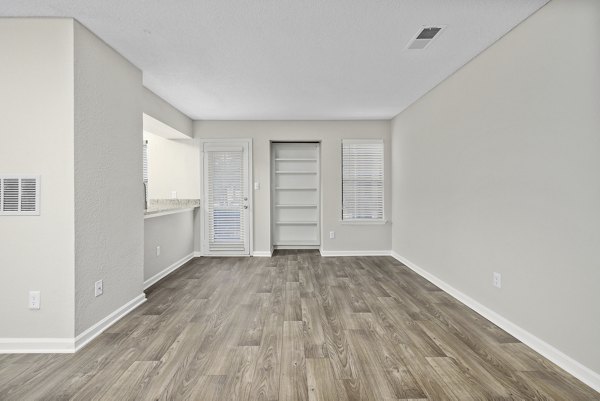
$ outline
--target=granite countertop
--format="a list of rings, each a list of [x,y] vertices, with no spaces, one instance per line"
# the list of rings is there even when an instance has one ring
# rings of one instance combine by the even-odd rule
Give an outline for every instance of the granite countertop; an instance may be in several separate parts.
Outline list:
[[[150,199],[148,203],[148,208],[144,212],[145,218],[156,217],[163,215],[176,213],[200,207],[200,199]]]

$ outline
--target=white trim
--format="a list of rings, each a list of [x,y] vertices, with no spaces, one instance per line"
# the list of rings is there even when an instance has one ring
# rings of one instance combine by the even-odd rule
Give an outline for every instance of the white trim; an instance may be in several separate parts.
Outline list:
[[[390,256],[392,251],[387,250],[383,250],[361,251],[327,251],[320,249],[321,256],[326,257],[354,256]]]
[[[201,251],[194,251],[193,256],[195,258],[203,256]]]
[[[23,353],[74,353],[74,338],[0,338],[0,354]]]
[[[272,253],[269,251],[254,251],[252,256],[257,257],[272,257]]]
[[[363,219],[341,220],[340,218],[339,222],[340,224],[349,225],[383,225],[388,223],[388,220],[384,219]]]
[[[73,353],[79,350],[119,320],[146,301],[145,294],[142,293],[101,320],[86,330],[75,338],[0,338],[0,354],[11,353]]]
[[[75,348],[75,352],[79,350],[115,323],[146,301],[145,293],[142,293],[101,320],[77,336],[74,341]]]
[[[194,258],[195,253],[190,253],[190,254],[175,262],[163,270],[148,279],[144,281],[143,286],[144,290],[148,288],[160,280],[176,270],[192,259]]]
[[[456,299],[498,326],[516,338],[572,375],[597,391],[600,391],[600,375],[534,335],[460,291],[456,289],[442,280],[418,266],[409,260],[392,251],[391,256]]]
[[[282,250],[320,250],[320,245],[277,245],[276,244],[275,249]]]

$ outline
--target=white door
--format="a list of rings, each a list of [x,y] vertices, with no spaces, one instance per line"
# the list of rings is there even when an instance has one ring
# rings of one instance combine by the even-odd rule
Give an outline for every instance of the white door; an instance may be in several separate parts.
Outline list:
[[[203,254],[208,255],[237,256],[250,254],[250,222],[249,175],[250,145],[249,141],[234,141],[216,142],[204,142],[202,147],[203,155],[203,180],[204,184],[203,193]]]

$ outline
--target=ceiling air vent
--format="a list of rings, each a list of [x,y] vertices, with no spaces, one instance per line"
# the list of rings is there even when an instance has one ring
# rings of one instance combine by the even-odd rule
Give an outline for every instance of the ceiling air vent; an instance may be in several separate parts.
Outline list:
[[[4,176],[0,175],[0,215],[40,215],[40,209],[39,204],[40,196],[40,180],[39,176],[8,175]]]
[[[438,36],[445,26],[428,26],[422,28],[414,38],[409,42],[408,49],[423,49],[429,45],[431,41]]]

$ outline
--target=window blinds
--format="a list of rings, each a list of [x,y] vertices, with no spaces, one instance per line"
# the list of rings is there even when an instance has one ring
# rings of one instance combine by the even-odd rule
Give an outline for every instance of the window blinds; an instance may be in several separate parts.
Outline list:
[[[147,184],[149,179],[148,162],[148,142],[146,139],[143,143],[143,182]]]
[[[210,252],[219,251],[238,251],[243,252],[245,248],[245,222],[243,184],[244,186],[243,149],[237,150],[207,150],[205,154],[207,158],[207,187],[208,237],[208,244]]]
[[[383,220],[384,204],[384,149],[382,140],[342,140],[342,197],[343,201],[342,210],[342,219],[346,221],[366,221]]]
[[[149,181],[148,158],[148,141],[144,139],[143,146],[143,180],[145,195],[145,206],[147,209],[148,205],[148,185]]]

